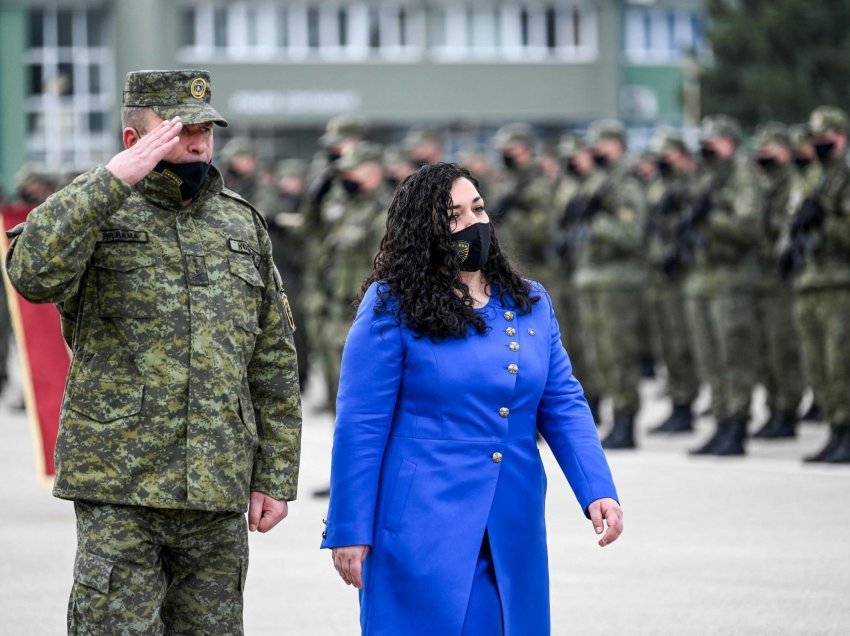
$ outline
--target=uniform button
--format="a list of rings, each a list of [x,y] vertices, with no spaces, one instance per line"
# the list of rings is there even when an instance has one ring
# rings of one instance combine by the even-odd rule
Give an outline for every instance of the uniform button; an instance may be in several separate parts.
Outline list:
[[[511,342],[509,346],[510,350],[516,352],[514,351],[518,351],[520,347],[518,342]]]
[[[534,328],[529,328],[528,330],[528,334],[532,336],[534,336],[536,332]]]
[[[499,413],[502,418],[503,416],[503,418],[508,416],[510,412],[508,408],[504,407],[503,407],[499,409]]]
[[[505,313],[504,311],[504,319],[507,321],[511,321],[513,320],[515,316],[514,312],[510,311],[506,311]]]
[[[508,368],[509,373],[513,374],[517,374],[518,372],[518,365],[511,363],[513,364],[508,365],[507,370]]]
[[[508,336],[513,337],[516,333],[516,329],[512,327],[505,328],[505,332]]]
[[[501,453],[499,452],[494,452],[491,457],[492,461],[496,463],[500,463],[502,461],[503,457]]]

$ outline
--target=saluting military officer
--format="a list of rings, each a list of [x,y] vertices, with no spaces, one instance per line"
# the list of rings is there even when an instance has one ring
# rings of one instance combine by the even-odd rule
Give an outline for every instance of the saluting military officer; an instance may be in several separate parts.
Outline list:
[[[78,543],[68,617],[70,634],[242,634],[243,585],[248,567],[247,529],[267,532],[287,515],[287,502],[295,498],[299,463],[301,417],[292,321],[281,278],[273,263],[269,238],[261,215],[237,194],[224,188],[220,172],[212,166],[213,124],[228,125],[210,103],[210,75],[204,70],[130,72],[124,85],[122,115],[124,151],[80,177],[32,213],[25,224],[14,229],[7,264],[12,285],[30,302],[56,302],[62,317],[63,333],[73,354],[61,416],[54,495],[75,501]]]

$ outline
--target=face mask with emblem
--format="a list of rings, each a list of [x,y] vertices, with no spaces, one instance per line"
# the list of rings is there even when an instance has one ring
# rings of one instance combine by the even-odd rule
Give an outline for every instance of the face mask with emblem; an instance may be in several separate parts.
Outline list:
[[[460,258],[460,270],[472,272],[483,269],[487,261],[490,243],[491,227],[489,223],[475,223],[451,235],[456,250]]]
[[[154,170],[172,180],[179,188],[181,196],[183,200],[192,199],[201,189],[206,181],[210,168],[210,163],[206,162],[174,163],[162,160],[158,163]]]

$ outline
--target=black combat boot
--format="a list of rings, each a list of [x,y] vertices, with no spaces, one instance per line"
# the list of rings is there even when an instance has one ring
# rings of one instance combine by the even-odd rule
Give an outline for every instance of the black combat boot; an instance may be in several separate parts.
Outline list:
[[[691,408],[689,404],[674,404],[672,413],[663,423],[649,431],[650,434],[663,434],[689,432],[693,432],[693,418]]]
[[[850,462],[850,427],[842,427],[830,426],[831,433],[826,445],[819,452],[814,455],[806,457],[803,461],[807,463],[825,462],[826,463],[841,463]]]
[[[631,449],[636,448],[634,437],[634,413],[620,413],[615,415],[613,426],[609,434],[602,442],[602,447],[606,449]]]
[[[592,416],[597,427],[599,427],[601,421],[599,412],[600,402],[600,398],[597,396],[585,396]]]
[[[800,419],[802,421],[819,422],[823,422],[823,413],[820,407],[817,402],[813,401],[812,402],[807,411],[802,416]]]
[[[763,427],[752,436],[754,439],[784,439],[796,437],[796,418],[793,413],[777,413],[771,417]]]
[[[745,454],[744,443],[747,433],[745,420],[728,420],[720,427],[721,435],[714,446],[711,454],[715,456],[740,456]]]
[[[718,422],[715,434],[702,446],[689,452],[690,455],[702,455],[731,456],[742,455],[745,453],[743,445],[746,434],[746,422],[741,420],[730,419]]]

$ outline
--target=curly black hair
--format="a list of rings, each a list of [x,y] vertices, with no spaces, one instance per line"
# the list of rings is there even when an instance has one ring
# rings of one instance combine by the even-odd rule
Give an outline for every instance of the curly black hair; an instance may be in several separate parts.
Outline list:
[[[449,209],[452,205],[451,188],[457,179],[466,178],[479,189],[478,181],[463,167],[450,163],[439,163],[424,166],[403,180],[396,190],[388,209],[387,226],[370,275],[364,282],[358,300],[358,305],[373,282],[381,282],[375,312],[387,311],[391,304],[398,324],[405,323],[418,337],[427,336],[436,340],[451,337],[465,337],[470,327],[478,333],[484,333],[488,328],[484,317],[476,310],[468,286],[460,280],[460,259],[451,236]],[[488,284],[497,288],[500,301],[515,308],[520,315],[528,313],[540,297],[532,295],[531,285],[514,270],[501,250],[494,228],[483,273]]]

